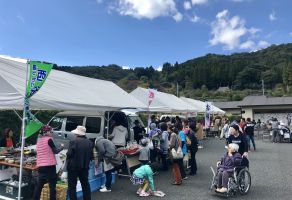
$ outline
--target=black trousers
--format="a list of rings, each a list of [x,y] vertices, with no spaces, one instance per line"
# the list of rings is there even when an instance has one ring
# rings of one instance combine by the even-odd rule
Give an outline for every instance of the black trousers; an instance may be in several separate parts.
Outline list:
[[[105,172],[106,178],[106,180],[105,185],[108,190],[111,190],[112,178],[112,171],[114,170],[109,170]]]
[[[37,184],[35,188],[33,196],[33,200],[39,200],[40,198],[43,187],[46,183],[49,183],[50,193],[50,200],[56,200],[56,186],[57,180],[56,167],[55,165],[53,166],[39,167],[38,170],[38,177]]]
[[[179,167],[182,179],[183,178],[187,177],[186,176],[186,174],[183,163],[183,158],[177,160],[178,162]]]
[[[82,188],[83,195],[83,199],[86,200],[91,200],[91,195],[90,186],[88,180],[88,169],[84,169],[80,170],[68,170],[68,188],[70,200],[77,200],[76,188],[77,182],[77,178],[79,178]]]
[[[162,170],[167,171],[168,170],[167,155],[168,154],[163,154],[162,152],[161,156],[162,162]]]
[[[190,151],[191,155],[190,163],[191,169],[191,173],[192,175],[196,174],[197,170],[196,156],[195,158],[196,154],[196,151]]]

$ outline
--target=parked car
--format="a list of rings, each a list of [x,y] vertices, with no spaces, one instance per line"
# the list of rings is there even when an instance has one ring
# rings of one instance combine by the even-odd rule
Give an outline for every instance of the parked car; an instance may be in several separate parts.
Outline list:
[[[65,112],[61,112],[57,114],[50,120],[48,124],[53,128],[53,137],[55,141],[65,144],[65,148],[68,148],[70,140],[73,140],[76,136],[71,131],[75,129],[79,125],[86,127],[86,135],[90,140],[94,141],[97,136],[106,136],[108,123],[107,122],[108,112],[109,114],[110,120],[114,118],[118,118],[123,126],[125,126],[128,130],[128,136],[129,140],[134,140],[133,127],[134,121],[137,119],[143,124],[141,120],[138,115],[131,113],[131,114],[119,111],[100,112],[96,111],[97,112],[89,111],[69,111]],[[110,128],[108,132],[111,132]]]

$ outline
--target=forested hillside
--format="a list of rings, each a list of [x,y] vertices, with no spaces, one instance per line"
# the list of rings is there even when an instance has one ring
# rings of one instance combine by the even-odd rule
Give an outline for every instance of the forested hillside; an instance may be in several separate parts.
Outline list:
[[[201,99],[238,100],[247,95],[261,92],[262,84],[262,79],[268,95],[275,96],[291,95],[289,88],[292,84],[292,42],[291,44],[275,45],[263,50],[249,53],[238,53],[230,55],[222,55],[210,54],[181,63],[170,64],[166,62],[163,67],[161,72],[155,70],[152,66],[143,68],[138,66],[134,69],[123,69],[119,65],[99,66],[62,66],[56,67],[56,69],[72,73],[94,78],[113,81],[127,91],[131,91],[138,86],[156,88],[161,91],[175,93],[177,82],[179,86],[180,95]],[[228,86],[231,90],[223,92],[216,92],[217,88]]]

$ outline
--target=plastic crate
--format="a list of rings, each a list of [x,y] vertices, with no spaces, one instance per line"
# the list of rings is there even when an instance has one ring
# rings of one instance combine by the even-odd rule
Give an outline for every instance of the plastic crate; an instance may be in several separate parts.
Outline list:
[[[18,199],[18,185],[14,186],[15,185],[11,185],[3,182],[0,182],[0,194],[5,197],[13,199]],[[29,189],[28,185],[24,185],[26,186],[22,186],[22,197],[20,198],[24,199],[28,199],[26,198],[30,195],[29,193]]]

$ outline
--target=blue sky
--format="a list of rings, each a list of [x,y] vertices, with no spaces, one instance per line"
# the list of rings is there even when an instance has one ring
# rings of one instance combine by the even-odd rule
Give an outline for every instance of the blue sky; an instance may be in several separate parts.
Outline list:
[[[210,53],[227,54],[244,51],[248,52],[264,48],[272,44],[279,44],[292,42],[292,16],[291,12],[292,0],[159,0],[84,0],[80,1],[74,0],[0,0],[0,54],[36,60],[42,60],[55,63],[59,65],[101,65],[116,64],[131,67],[144,67],[152,65],[157,68],[166,62],[181,62]]]

